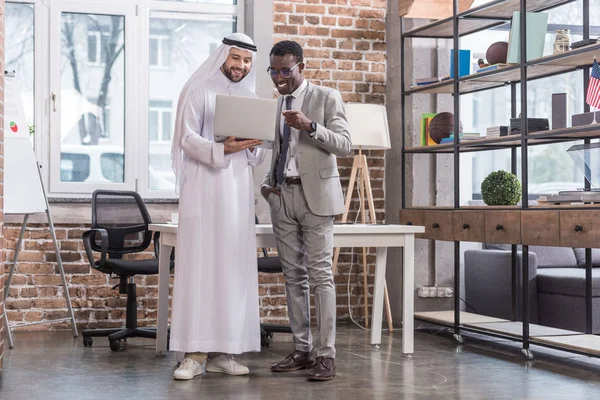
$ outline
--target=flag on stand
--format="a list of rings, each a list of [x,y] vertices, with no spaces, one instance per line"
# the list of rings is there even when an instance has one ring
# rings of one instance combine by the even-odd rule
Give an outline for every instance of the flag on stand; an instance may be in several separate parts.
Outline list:
[[[595,58],[594,61],[589,82],[586,99],[586,103],[595,108],[600,110],[600,66]]]

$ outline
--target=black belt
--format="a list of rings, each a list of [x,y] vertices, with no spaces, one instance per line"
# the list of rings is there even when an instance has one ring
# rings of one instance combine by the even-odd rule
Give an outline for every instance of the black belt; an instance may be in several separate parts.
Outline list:
[[[301,178],[297,177],[289,177],[284,179],[284,183],[287,185],[296,185],[301,184]]]

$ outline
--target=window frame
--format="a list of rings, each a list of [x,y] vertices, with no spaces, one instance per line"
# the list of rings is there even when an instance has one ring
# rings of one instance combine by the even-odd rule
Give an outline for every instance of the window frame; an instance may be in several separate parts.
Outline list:
[[[165,106],[149,105],[149,112],[157,112],[157,122],[158,130],[157,132],[158,136],[158,140],[150,140],[150,133],[148,130],[148,137],[149,143],[156,145],[159,144],[170,144],[172,140],[172,134],[169,140],[163,140],[162,135],[164,126],[163,113],[165,112],[169,112],[171,120],[169,122],[173,121],[174,115],[174,111],[172,103],[170,107]],[[153,100],[149,100],[149,103],[153,101],[164,101],[162,100],[151,99]],[[172,101],[168,100],[169,104]]]
[[[236,31],[243,33],[245,29],[244,12],[246,0],[237,0],[237,5],[206,4],[166,1],[150,0],[141,5],[140,14],[146,16],[140,20],[139,27],[146,39],[145,44],[139,46],[140,65],[147,66],[140,71],[140,82],[149,82],[150,67],[149,58],[150,14],[168,17],[178,17],[189,18],[194,16],[213,15],[230,15],[236,18]],[[150,145],[149,134],[139,136],[138,148],[142,150],[138,153],[139,159],[139,172],[137,176],[137,191],[142,197],[152,199],[174,199],[178,198],[174,191],[164,190],[150,190],[148,172],[150,167],[149,160],[149,153]],[[136,107],[141,117],[139,122],[140,132],[148,132],[149,118],[149,85],[140,85],[140,100]],[[176,115],[173,114],[173,121]]]
[[[149,65],[150,11],[174,15],[188,14],[186,18],[196,15],[229,15],[236,18],[236,31],[243,32],[245,28],[244,18],[246,0],[238,0],[236,5],[192,3],[154,0],[89,0],[82,2],[71,0],[10,0],[9,3],[33,4],[34,10],[34,121],[36,132],[34,136],[34,150],[41,167],[43,182],[49,198],[90,198],[93,191],[101,187],[136,191],[145,198],[168,199],[177,199],[174,190],[150,190],[148,186],[149,155],[148,151],[150,143],[148,131],[149,100],[148,85],[138,85],[148,79],[150,68],[155,68]],[[124,148],[126,162],[125,183],[112,184],[86,183],[60,182],[60,134],[55,134],[54,126],[58,115],[51,115],[53,84],[50,63],[60,57],[60,43],[52,45],[50,36],[56,37],[57,26],[52,23],[57,19],[56,9],[60,28],[60,12],[76,12],[98,14],[122,14],[122,12],[109,12],[114,4],[115,10],[128,9],[126,18],[125,39],[128,49],[125,56],[125,75],[134,74],[132,78],[126,78],[125,96],[132,96],[132,107],[126,106],[125,113],[126,129]],[[99,47],[100,62],[102,57],[102,51]],[[86,52],[84,62],[89,60]],[[171,117],[175,119],[174,109]],[[54,35],[49,34],[54,29]]]

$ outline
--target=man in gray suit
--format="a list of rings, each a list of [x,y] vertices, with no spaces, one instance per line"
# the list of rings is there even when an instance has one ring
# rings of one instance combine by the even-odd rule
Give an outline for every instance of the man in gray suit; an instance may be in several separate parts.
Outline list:
[[[270,170],[261,186],[261,192],[270,206],[273,227],[277,240],[277,250],[283,266],[289,317],[294,339],[294,351],[282,361],[272,366],[272,371],[285,372],[309,368],[308,379],[320,381],[333,379],[335,372],[336,293],[332,270],[334,215],[344,212],[343,194],[337,167],[336,156],[348,156],[351,152],[351,141],[341,95],[337,90],[311,84],[301,76],[304,69],[302,46],[292,41],[281,41],[271,49],[269,73],[280,94],[278,109],[281,113],[276,128],[273,155]],[[313,345],[310,327],[309,283],[314,293],[318,327],[318,333]]]

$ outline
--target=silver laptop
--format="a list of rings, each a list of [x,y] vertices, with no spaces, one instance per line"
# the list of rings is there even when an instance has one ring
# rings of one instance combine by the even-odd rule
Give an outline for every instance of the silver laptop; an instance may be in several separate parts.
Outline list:
[[[214,135],[215,141],[224,141],[230,136],[242,139],[258,139],[263,141],[263,145],[259,147],[272,148],[274,138],[277,115],[277,100],[273,99],[263,99],[225,95],[217,95],[216,100],[216,104],[214,130]]]

